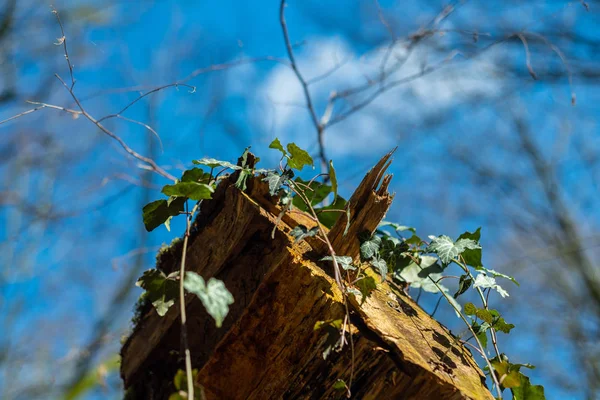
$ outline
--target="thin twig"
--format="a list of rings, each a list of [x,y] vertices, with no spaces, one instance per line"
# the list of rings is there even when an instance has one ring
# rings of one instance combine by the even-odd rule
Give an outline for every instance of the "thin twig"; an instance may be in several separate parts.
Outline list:
[[[285,14],[286,0],[281,0],[280,7],[280,23],[283,33],[286,48],[291,67],[302,87],[307,106],[313,123],[317,131],[317,136],[319,148],[319,157],[321,160],[323,170],[325,170],[327,165],[327,160],[324,143],[324,126],[320,123],[316,113],[306,80],[305,80],[298,68],[293,52],[293,50],[289,35],[285,18]]]
[[[150,158],[141,155],[129,147],[123,139],[109,130],[85,110],[80,102],[74,93],[57,73],[55,75],[67,90],[81,111],[82,115],[99,128],[104,133],[119,143],[120,146],[129,154],[135,158],[147,164],[150,168],[152,170],[162,176],[170,180],[175,181],[175,177],[156,164],[156,162]]]
[[[162,152],[164,152],[164,149],[162,141],[159,134],[151,127],[149,125],[139,121],[127,118],[121,115],[117,115],[116,117],[132,123],[137,124],[144,127],[152,133],[157,139],[158,140],[161,151]]]
[[[68,65],[71,81],[70,91],[71,89],[72,91],[76,81],[75,80],[73,72],[73,66],[71,63],[70,58],[68,53],[66,36],[65,34],[63,25],[58,12],[53,6],[51,6],[52,12],[56,17],[61,31],[61,38],[58,39],[57,45],[63,45],[64,51],[64,55]]]
[[[149,95],[170,87],[174,87],[178,88],[179,86],[183,86],[189,88],[192,94],[196,92],[196,87],[194,86],[183,83],[173,83],[169,84],[155,88],[139,96],[134,100],[128,104],[122,109],[119,112],[105,116],[99,119],[98,122],[101,122],[107,119],[118,117],[120,115],[140,100]]]
[[[191,224],[190,221],[197,207],[197,204],[192,210],[191,214],[186,219],[186,229],[184,237],[181,261],[180,266],[180,280],[179,285],[180,305],[181,327],[181,337],[184,349],[186,370],[188,399],[194,399],[194,385],[192,372],[191,355],[187,334],[187,322],[185,298],[184,280],[185,278],[185,265],[188,241],[189,240]]]
[[[521,41],[523,44],[525,50],[526,58],[526,65],[528,70],[530,74],[534,80],[537,80],[537,76],[531,65],[531,57],[528,44],[526,39],[524,35],[522,33],[518,33],[517,36]]]

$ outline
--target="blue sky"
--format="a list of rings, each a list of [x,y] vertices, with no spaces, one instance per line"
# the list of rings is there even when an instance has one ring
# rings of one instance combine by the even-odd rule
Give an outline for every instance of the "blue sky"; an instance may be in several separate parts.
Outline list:
[[[491,221],[484,203],[496,201],[492,192],[478,192],[463,182],[464,173],[451,157],[448,149],[460,150],[462,146],[477,146],[477,155],[496,166],[523,171],[522,165],[512,164],[512,151],[489,145],[489,134],[496,139],[509,135],[504,112],[495,106],[505,91],[519,99],[519,111],[538,124],[542,149],[551,153],[561,124],[570,124],[572,130],[593,135],[596,128],[597,90],[585,82],[547,84],[542,81],[512,80],[500,75],[508,62],[525,63],[525,55],[506,45],[497,45],[474,59],[465,58],[474,45],[461,43],[458,54],[452,51],[456,38],[449,34],[435,39],[450,51],[438,51],[432,43],[416,48],[396,78],[418,73],[424,66],[451,60],[444,69],[385,93],[366,108],[325,132],[327,154],[336,162],[342,194],[347,196],[374,162],[393,147],[399,146],[391,171],[394,175],[391,188],[398,194],[387,219],[414,226],[424,235],[443,234],[455,236],[483,225],[482,246],[496,248],[510,233],[499,220]],[[69,355],[88,340],[91,323],[105,310],[116,284],[127,274],[132,258],[120,257],[144,245],[146,266],[151,268],[156,248],[182,233],[182,221],[173,221],[171,233],[161,227],[150,234],[147,244],[140,241],[141,204],[146,192],[136,184],[142,171],[117,146],[81,118],[75,120],[52,110],[43,110],[0,128],[9,132],[43,127],[53,133],[59,150],[77,155],[54,177],[48,191],[42,190],[47,174],[28,173],[24,191],[37,201],[52,200],[64,211],[85,210],[59,224],[23,227],[35,248],[28,250],[23,236],[13,243],[16,256],[12,261],[29,267],[9,274],[2,293],[6,300],[16,293],[27,294],[28,302],[12,325],[11,338],[32,337],[49,350],[49,357],[40,364],[40,376],[46,377],[53,359],[68,367]],[[109,6],[93,3],[70,16],[66,10],[78,2],[54,3],[62,15],[77,81],[76,92],[92,115],[98,117],[117,112],[139,95],[141,91],[117,91],[112,89],[142,86],[143,90],[178,81],[196,69],[245,57],[287,57],[278,18],[278,5],[271,1],[209,3],[189,1],[131,1]],[[299,84],[290,69],[277,62],[265,61],[201,75],[187,82],[197,88],[194,94],[184,87],[166,89],[133,106],[123,116],[149,124],[159,133],[162,145],[144,127],[113,118],[106,124],[143,155],[151,149],[157,162],[177,172],[203,156],[234,161],[249,144],[267,168],[279,159],[267,146],[276,135],[283,142],[293,141],[316,154],[316,132],[310,121]],[[375,74],[383,56],[382,46],[389,35],[379,20],[374,2],[308,2],[290,2],[286,16],[299,67],[307,79],[321,75],[339,63],[344,63],[335,73],[311,87],[318,116],[323,115],[331,92],[351,87]],[[596,37],[593,18],[584,16],[577,4],[540,3],[467,2],[439,26],[445,29],[468,29],[495,34],[505,26],[535,29],[558,22],[577,21],[577,32]],[[51,42],[60,35],[49,11],[35,9],[51,36],[39,34],[29,25],[28,45],[47,50],[51,61],[42,64],[25,51],[18,78],[25,85],[33,85],[55,72],[68,79],[68,72],[60,49]],[[441,10],[440,4],[380,2],[401,37],[430,22]],[[527,328],[527,304],[520,304],[513,339],[505,341],[507,354],[529,354],[539,343],[536,331]],[[562,392],[542,365],[531,373],[533,380],[546,386],[547,399],[583,398],[583,391]],[[539,359],[577,375],[578,370],[570,365],[570,346],[544,348]],[[117,349],[119,336],[126,330],[131,314],[126,309],[115,321],[105,355]],[[31,329],[42,321],[70,321],[69,333],[57,326],[42,338]],[[573,163],[561,178],[567,188],[575,185],[585,167]],[[594,201],[582,202],[580,212],[591,219],[587,231],[594,232],[598,216]],[[45,102],[73,106],[64,90],[55,84]],[[518,276],[521,288],[509,287],[513,304],[537,282]],[[19,228],[9,223],[20,217],[15,210],[5,210],[1,217],[6,223],[6,240]],[[484,258],[485,265],[510,261],[516,258],[497,249]],[[29,108],[21,102],[0,111],[0,120]],[[156,175],[151,182],[150,200],[161,197],[158,188],[167,182]],[[399,45],[391,55],[402,59],[408,50]],[[555,56],[548,64],[537,62],[540,72],[558,62]],[[570,90],[577,91],[578,107],[571,107]],[[476,212],[463,212],[464,205],[473,203]],[[441,321],[453,326],[446,309]],[[581,50],[571,56],[588,57]],[[130,304],[140,292],[136,289]]]

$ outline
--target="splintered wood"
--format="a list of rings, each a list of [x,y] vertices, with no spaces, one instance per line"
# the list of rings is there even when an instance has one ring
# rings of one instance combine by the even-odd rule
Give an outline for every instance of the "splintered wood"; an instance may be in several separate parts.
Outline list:
[[[265,183],[258,178],[249,181],[246,194],[232,186],[236,176],[220,184],[212,200],[204,203],[189,245],[186,268],[207,278],[214,277],[222,280],[236,299],[222,327],[217,329],[199,301],[190,294],[187,298],[189,343],[198,382],[203,386],[206,399],[346,399],[347,391],[333,388],[337,380],[349,381],[352,359],[349,345],[323,359],[327,336],[323,331],[313,329],[316,322],[344,318],[343,297],[334,280],[330,263],[317,261],[329,253],[324,243],[314,238],[295,244],[288,232],[297,225],[315,226],[311,219],[298,213],[288,213],[277,223],[280,212]],[[408,296],[381,282],[375,291],[361,305],[350,295],[350,329],[354,344],[354,378],[351,389],[353,399],[494,399],[484,384],[484,376],[468,351],[441,325],[429,316]],[[179,307],[174,305],[162,319],[152,308],[144,316],[122,348],[121,376],[130,396],[141,399],[166,399],[174,392],[173,379],[177,370],[184,369],[180,342]],[[360,250],[358,235],[366,231],[373,232],[388,210],[393,198],[387,190],[392,175],[384,175],[392,154],[388,154],[367,174],[349,201],[351,225],[345,236],[346,216],[342,214],[328,236],[337,254],[357,258]],[[179,261],[175,256],[159,265],[167,274],[178,267]]]

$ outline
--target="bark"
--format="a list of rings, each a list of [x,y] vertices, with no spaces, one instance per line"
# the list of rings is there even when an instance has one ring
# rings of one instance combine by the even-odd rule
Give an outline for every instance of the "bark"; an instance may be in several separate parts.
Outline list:
[[[217,329],[198,300],[190,295],[186,300],[188,311],[188,333],[194,368],[199,369],[197,380],[203,387],[207,399],[325,399],[346,398],[346,391],[332,388],[338,379],[349,383],[352,361],[349,344],[323,358],[323,352],[327,346],[327,334],[322,330],[313,330],[316,322],[344,318],[343,297],[333,278],[330,262],[318,261],[328,253],[326,246],[314,237],[295,245],[288,233],[295,225],[315,226],[309,217],[295,213],[287,213],[271,235],[280,212],[265,183],[256,178],[250,181],[245,193],[235,188],[231,180],[220,185],[211,201],[204,203],[189,245],[186,267],[208,279],[212,276],[222,280],[236,299],[221,329]],[[447,329],[430,317],[408,295],[381,282],[375,291],[361,305],[353,296],[349,296],[351,332],[355,348],[354,377],[351,389],[353,399],[494,399],[484,384],[484,377],[468,350],[460,345]],[[180,346],[179,307],[173,306],[163,318],[159,317],[153,309],[147,311],[123,347],[121,371],[125,386],[133,398],[166,399],[174,390],[172,383],[176,370],[184,368]],[[359,258],[359,234],[365,231],[373,232],[388,210],[393,198],[387,191],[391,176],[384,174],[390,159],[389,153],[368,173],[349,201],[351,217],[350,229],[345,236],[346,216],[342,215],[328,234],[337,254]],[[159,266],[168,273],[176,269],[180,252],[174,251],[162,259]]]

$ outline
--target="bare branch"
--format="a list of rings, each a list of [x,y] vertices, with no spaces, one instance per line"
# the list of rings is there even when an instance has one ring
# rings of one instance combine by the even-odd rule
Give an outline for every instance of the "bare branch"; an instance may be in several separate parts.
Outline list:
[[[282,28],[285,43],[291,66],[298,80],[302,87],[309,112],[313,123],[317,131],[317,136],[319,148],[319,158],[321,159],[322,167],[325,170],[328,160],[325,153],[324,138],[324,126],[320,123],[316,113],[306,80],[304,79],[297,66],[293,52],[292,46],[289,35],[285,18],[285,13],[286,2],[285,0],[281,0],[280,7],[280,24]]]

